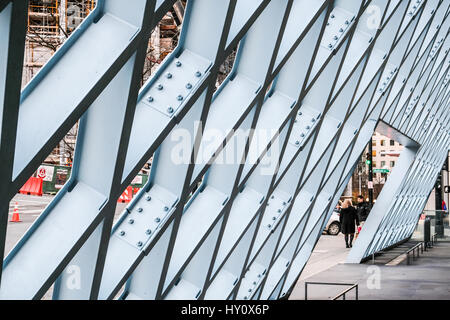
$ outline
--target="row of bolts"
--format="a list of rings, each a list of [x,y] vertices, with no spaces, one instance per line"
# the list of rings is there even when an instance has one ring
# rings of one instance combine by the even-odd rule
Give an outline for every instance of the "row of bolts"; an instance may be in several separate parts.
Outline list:
[[[174,76],[170,72],[166,73],[166,79],[170,79]],[[157,86],[157,88],[159,91],[163,90],[164,87],[163,86],[160,82]],[[170,114],[174,112],[174,110],[172,107],[168,107],[166,111]],[[195,71],[195,76],[199,78],[203,74],[199,71]],[[192,84],[188,82],[185,87],[189,90],[192,89]],[[177,60],[175,64],[177,67],[181,67],[182,65],[181,61]],[[178,101],[181,101],[185,98],[181,95],[178,95],[177,98]],[[155,99],[151,96],[149,96],[147,100],[149,102],[153,102],[154,100]]]
[[[347,27],[350,23],[349,20],[345,20],[345,24]],[[336,34],[333,38],[336,42],[339,38]],[[335,15],[334,14],[330,14],[330,19],[334,19],[335,17]],[[341,27],[339,30],[340,33],[343,33],[345,30]],[[330,49],[333,48],[333,44],[331,43],[329,44],[328,45],[328,46]],[[329,24],[331,23],[327,22],[327,26],[331,25]]]
[[[310,130],[312,126],[308,125],[306,126],[306,130]],[[305,133],[302,132],[300,135],[300,137],[304,138],[305,137]],[[300,143],[301,142],[297,140],[294,144],[298,146]],[[311,121],[313,123],[317,122],[316,121],[316,118],[312,118]],[[304,114],[301,112],[299,112],[298,115],[301,116]],[[297,120],[293,121],[296,123],[297,123]],[[317,116],[320,117],[320,116],[321,115]]]
[[[137,208],[137,212],[141,213],[143,212],[143,208],[142,207],[138,207],[140,208]],[[158,217],[156,217],[154,221],[157,223],[161,222],[161,219]],[[125,236],[125,231],[122,230],[119,232],[120,236]],[[130,218],[128,221],[129,224],[133,224],[134,223],[134,219]],[[147,235],[151,235],[152,231],[149,229],[147,229],[146,232]],[[166,212],[169,211],[169,207],[165,206],[164,206],[163,210]],[[137,244],[138,247],[142,247],[143,245],[143,244],[140,240]],[[151,196],[147,195],[146,198],[147,201],[151,201]]]

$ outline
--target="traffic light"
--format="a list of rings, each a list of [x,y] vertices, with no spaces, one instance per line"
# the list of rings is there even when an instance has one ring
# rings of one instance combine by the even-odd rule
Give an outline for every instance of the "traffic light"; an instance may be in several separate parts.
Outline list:
[[[372,160],[372,155],[370,153],[366,153],[366,164],[369,165],[371,164]]]

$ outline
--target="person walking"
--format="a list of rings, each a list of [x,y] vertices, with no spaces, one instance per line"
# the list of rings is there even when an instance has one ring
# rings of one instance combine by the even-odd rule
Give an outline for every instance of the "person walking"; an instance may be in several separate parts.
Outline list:
[[[355,231],[355,225],[359,226],[359,221],[356,209],[352,205],[352,201],[349,199],[347,199],[343,202],[340,214],[340,220],[342,231],[345,236],[346,248],[351,248],[354,237]]]
[[[358,237],[361,230],[370,212],[370,208],[369,203],[365,201],[363,196],[362,195],[358,195],[357,199],[357,203],[356,207],[358,219],[360,224],[357,230],[356,234],[355,239]]]

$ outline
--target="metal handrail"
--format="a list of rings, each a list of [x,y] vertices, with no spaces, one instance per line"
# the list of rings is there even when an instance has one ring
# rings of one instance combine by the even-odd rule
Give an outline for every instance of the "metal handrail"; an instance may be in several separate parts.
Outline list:
[[[338,286],[336,285],[343,286],[351,286],[333,298],[332,300],[336,300],[341,297],[343,297],[343,300],[346,300],[346,294],[350,291],[354,289],[355,289],[356,299],[354,300],[359,300],[358,285],[358,283],[342,283],[322,282],[305,282],[305,300],[308,300],[308,292],[307,294],[308,285],[319,285]]]
[[[434,243],[437,243],[438,235],[436,232],[431,238],[431,245],[432,247],[436,244]]]
[[[425,242],[421,242],[417,244],[416,245],[409,249],[405,252],[407,256],[407,265],[411,264],[410,263],[410,257],[409,255],[412,251],[413,257],[413,261],[415,258],[415,252],[417,249],[417,259],[420,255],[420,252],[424,253],[424,248],[426,247]]]

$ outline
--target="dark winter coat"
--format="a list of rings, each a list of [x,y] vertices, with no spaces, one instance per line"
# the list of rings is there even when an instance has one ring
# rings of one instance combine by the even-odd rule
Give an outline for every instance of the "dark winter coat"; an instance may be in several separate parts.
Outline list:
[[[367,218],[370,212],[369,203],[365,202],[359,203],[357,205],[357,213],[359,221],[366,221]]]
[[[359,221],[356,209],[351,206],[347,208],[342,208],[340,214],[341,232],[344,234],[351,234],[355,233],[355,225],[359,225]]]

